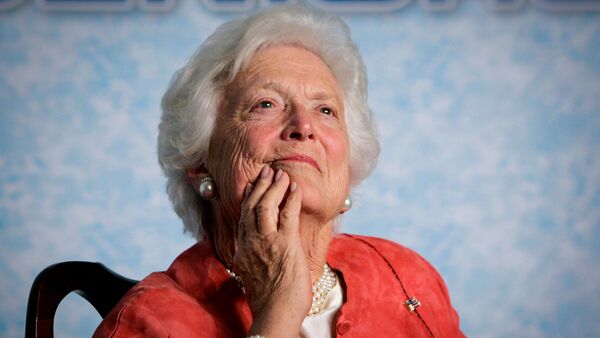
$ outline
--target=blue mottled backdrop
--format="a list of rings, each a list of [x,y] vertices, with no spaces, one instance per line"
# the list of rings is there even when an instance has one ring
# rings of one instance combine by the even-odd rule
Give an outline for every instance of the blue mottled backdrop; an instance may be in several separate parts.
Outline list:
[[[355,193],[355,207],[343,217],[343,231],[386,237],[414,248],[431,261],[444,275],[467,335],[474,337],[600,337],[600,12],[550,12],[530,4],[509,12],[494,11],[482,1],[459,1],[455,9],[436,12],[423,10],[423,2],[415,2],[401,9],[378,14],[344,14],[368,66],[370,97],[383,147],[379,167]],[[41,2],[0,1],[16,8],[0,11],[0,337],[23,336],[26,301],[34,276],[47,265],[64,260],[101,261],[121,273],[139,280],[151,271],[164,269],[180,251],[192,244],[168,203],[155,152],[160,98],[172,75],[216,26],[235,14],[214,12],[198,1],[179,1],[168,11],[83,12],[42,10]],[[89,337],[101,318],[77,296],[69,296],[58,310],[57,337]]]

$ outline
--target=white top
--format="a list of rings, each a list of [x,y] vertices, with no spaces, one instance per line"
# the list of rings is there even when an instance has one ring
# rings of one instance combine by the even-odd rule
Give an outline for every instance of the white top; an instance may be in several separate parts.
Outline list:
[[[343,293],[339,281],[339,276],[334,287],[328,294],[322,310],[317,314],[311,316],[307,316],[302,323],[300,330],[300,338],[329,338],[337,336],[334,334],[335,328],[334,318],[336,312],[340,309],[343,303]]]

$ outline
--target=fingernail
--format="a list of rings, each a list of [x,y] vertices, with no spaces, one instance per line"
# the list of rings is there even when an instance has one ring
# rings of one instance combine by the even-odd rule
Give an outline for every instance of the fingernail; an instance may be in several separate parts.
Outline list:
[[[269,169],[270,169],[268,165],[265,165],[261,171],[261,175],[260,173],[261,178],[265,178],[267,177],[269,173]]]
[[[244,193],[244,197],[247,198],[249,196],[252,189],[252,184],[250,183],[248,183],[245,188]]]
[[[283,173],[284,172],[280,169],[279,168],[275,176],[275,181],[277,181],[282,177]]]
[[[297,189],[297,184],[296,182],[292,182],[290,186],[290,192],[295,192]]]

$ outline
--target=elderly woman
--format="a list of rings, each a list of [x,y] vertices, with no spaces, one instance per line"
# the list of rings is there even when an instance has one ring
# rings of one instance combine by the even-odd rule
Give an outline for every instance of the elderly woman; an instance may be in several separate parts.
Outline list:
[[[430,264],[409,249],[382,239],[335,233],[338,216],[350,208],[349,191],[372,172],[379,150],[367,101],[365,68],[346,26],[339,18],[301,6],[283,5],[269,8],[244,20],[224,24],[203,44],[185,67],[176,74],[164,98],[158,149],[160,163],[168,179],[167,189],[175,210],[198,243],[180,255],[166,272],[153,273],[136,285],[121,301],[95,332],[95,337],[330,337],[340,335],[356,337],[454,337],[462,335],[443,280]]]

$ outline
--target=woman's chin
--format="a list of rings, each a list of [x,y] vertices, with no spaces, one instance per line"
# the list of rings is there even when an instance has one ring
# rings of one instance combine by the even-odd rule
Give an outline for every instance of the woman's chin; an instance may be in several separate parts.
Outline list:
[[[315,189],[310,185],[306,184],[301,186],[303,196],[302,203],[302,213],[306,215],[310,215],[315,217],[319,219],[323,222],[328,222],[332,216],[331,215],[336,213],[333,209],[331,205],[331,199],[327,199],[320,190]]]
[[[328,188],[331,184],[323,179],[323,177],[318,170],[308,165],[299,165],[293,162],[279,162],[278,169],[284,170],[290,177],[291,182],[297,183],[302,192],[302,214],[313,216],[324,222],[328,222],[339,213],[335,206],[334,200],[339,198],[336,196],[330,196]]]

